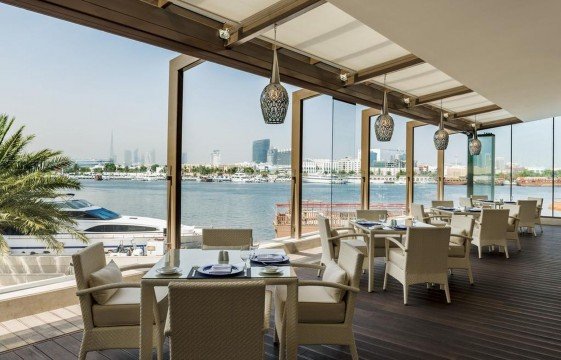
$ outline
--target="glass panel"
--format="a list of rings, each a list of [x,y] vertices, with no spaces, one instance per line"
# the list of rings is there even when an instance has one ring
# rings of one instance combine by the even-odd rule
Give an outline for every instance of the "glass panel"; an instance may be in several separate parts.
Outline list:
[[[553,216],[557,217],[561,217],[561,117],[556,117],[558,118],[554,118],[554,182],[554,200],[552,206]],[[547,212],[547,208],[544,208],[543,214]]]
[[[414,202],[422,204],[429,208],[432,200],[437,200],[437,151],[434,146],[433,139],[434,134],[438,127],[431,125],[425,125],[414,128]]]
[[[371,118],[370,127],[370,209],[387,209],[391,215],[400,215],[405,212],[406,188],[406,158],[405,154],[406,132],[406,127],[407,119],[396,115],[391,114],[394,120],[394,130],[391,141],[387,142],[378,142],[376,138],[374,127],[376,116]]]
[[[317,223],[317,213],[331,217],[331,175],[336,178],[337,174],[332,174],[333,134],[332,128],[333,113],[333,99],[325,95],[303,100],[302,151],[302,171],[303,175],[302,192],[302,234],[318,230]]]
[[[466,144],[467,144],[468,139],[466,135],[462,133],[450,134],[448,147],[445,152],[444,181],[444,199],[454,201],[455,205],[459,205],[459,197],[466,197],[467,191],[467,159],[468,153]]]
[[[291,112],[289,111],[284,123],[279,125],[268,125],[264,123],[258,101],[259,95],[269,81],[265,78],[206,62],[186,71],[184,85],[184,108],[182,161],[183,166],[182,201],[182,224],[194,227],[198,233],[202,227],[229,228],[253,228],[253,238],[262,242],[290,234],[290,217],[288,204],[291,196],[290,182],[291,144]],[[224,93],[217,97],[217,89],[236,89]],[[289,93],[297,89],[285,85]],[[186,246],[197,246],[193,243]]]
[[[468,157],[468,173],[473,175],[473,186],[470,190],[470,185],[468,180],[468,195],[486,195],[488,199],[493,200],[494,198],[494,187],[495,182],[494,169],[495,168],[494,163],[495,159],[494,150],[494,134],[481,134],[477,136],[481,142],[481,151],[479,155],[471,156]]]
[[[513,125],[512,136],[512,152],[513,174],[513,196],[514,200],[525,199],[532,197],[543,198],[543,208],[542,215],[547,216],[551,216],[552,212],[552,183],[553,179],[552,175],[553,153],[553,123],[551,118],[542,120]]]
[[[494,190],[496,199],[511,200],[511,126],[504,126],[501,127],[485,130],[486,133],[495,135],[495,186]]]
[[[334,99],[332,103],[333,108],[332,117],[332,155],[334,178],[331,184],[331,222],[333,227],[342,227],[348,225],[348,220],[356,218],[356,210],[360,208],[360,155],[359,157],[361,120],[360,113],[355,105]]]

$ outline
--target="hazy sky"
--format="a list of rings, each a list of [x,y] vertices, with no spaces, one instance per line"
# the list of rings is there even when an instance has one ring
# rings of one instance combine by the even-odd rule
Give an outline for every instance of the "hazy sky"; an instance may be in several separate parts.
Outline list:
[[[108,158],[111,132],[114,132],[114,146],[118,161],[123,161],[124,149],[137,149],[145,153],[155,149],[157,162],[165,162],[167,120],[168,63],[177,53],[5,5],[0,5],[0,44],[0,112],[17,117],[18,123],[26,125],[28,133],[37,134],[32,148],[48,147],[62,150],[74,159]],[[211,150],[221,150],[223,163],[251,160],[252,140],[271,138],[271,147],[290,148],[290,110],[284,125],[276,126],[263,124],[258,98],[268,79],[209,63],[203,63],[188,72],[185,86],[184,151],[189,162],[209,163]],[[363,108],[336,101],[327,96],[321,96],[307,102],[304,109],[304,157],[321,158],[355,156],[360,145],[360,113]],[[514,148],[514,161],[532,166],[549,166],[551,147],[543,139],[542,127],[529,124],[515,130],[515,139],[532,143],[543,156],[536,158],[533,153],[520,150],[529,147],[519,146]],[[435,165],[437,157],[431,138],[437,127],[429,126],[419,129],[415,148],[416,160]],[[396,126],[392,143],[371,145],[383,149],[383,158],[405,147],[405,119],[394,115]],[[446,164],[466,164],[466,139],[464,135],[453,135],[446,156]],[[508,149],[504,139],[497,139],[497,155],[508,159]],[[289,93],[298,89],[287,85]]]

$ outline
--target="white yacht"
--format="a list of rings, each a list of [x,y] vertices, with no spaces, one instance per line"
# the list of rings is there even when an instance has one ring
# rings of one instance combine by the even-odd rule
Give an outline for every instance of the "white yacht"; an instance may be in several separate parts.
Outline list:
[[[331,184],[347,184],[349,180],[333,175],[315,174],[311,174],[303,177],[302,181],[305,183],[310,183]]]
[[[76,228],[88,237],[89,243],[102,242],[107,251],[121,250],[125,247],[141,249],[143,254],[147,242],[156,239],[163,239],[167,222],[164,220],[153,218],[125,215],[121,215],[115,212],[99,206],[94,205],[85,200],[71,198],[64,200],[55,200],[56,205],[71,216],[77,223]],[[48,251],[43,242],[34,236],[20,234],[13,230],[5,230],[2,234],[8,244],[11,255],[26,254],[41,254]],[[67,233],[60,233],[55,235],[56,239],[64,243],[63,254],[73,254],[88,245]],[[201,242],[201,230],[191,226],[181,225],[181,240],[183,245],[191,247]]]
[[[252,180],[250,176],[242,172],[236,172],[235,174],[231,176],[231,181],[237,183],[243,183],[252,182]]]

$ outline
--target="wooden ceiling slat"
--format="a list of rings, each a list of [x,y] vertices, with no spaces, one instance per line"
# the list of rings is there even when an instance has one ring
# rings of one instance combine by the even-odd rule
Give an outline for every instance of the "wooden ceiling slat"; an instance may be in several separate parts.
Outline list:
[[[347,81],[346,84],[347,86],[363,82],[376,77],[382,75],[404,69],[405,68],[425,63],[424,61],[412,54],[409,54],[404,56],[358,71],[357,73],[352,75]]]
[[[441,100],[452,97],[462,95],[473,92],[472,90],[465,86],[461,86],[453,88],[444,90],[429,94],[420,96],[416,99],[415,99],[413,104],[414,106],[429,103],[435,101]]]
[[[497,105],[492,104],[494,105],[490,105],[478,108],[457,112],[454,117],[458,118],[467,117],[471,116],[490,112],[500,110],[502,108]]]

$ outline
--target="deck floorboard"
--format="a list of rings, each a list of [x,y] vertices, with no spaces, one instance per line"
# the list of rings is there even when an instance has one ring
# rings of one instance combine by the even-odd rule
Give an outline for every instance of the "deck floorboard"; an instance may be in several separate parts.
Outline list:
[[[401,284],[390,278],[387,291],[381,290],[384,268],[383,259],[376,259],[376,284],[374,293],[361,292],[358,297],[354,323],[355,335],[360,357],[364,359],[504,359],[561,359],[561,255],[561,227],[544,226],[544,234],[538,237],[528,236],[521,237],[523,252],[517,252],[511,247],[511,259],[506,259],[502,253],[484,253],[482,259],[478,259],[474,248],[472,252],[472,264],[476,284],[470,287],[465,271],[457,270],[450,278],[452,304],[445,304],[444,292],[436,288],[427,289],[423,284],[410,287],[409,305],[404,307]],[[79,307],[73,306],[0,324],[0,360],[25,359],[76,359],[82,335]],[[329,344],[299,347],[299,360],[336,359],[350,359],[348,348]],[[138,349],[115,349],[89,353],[88,359],[105,359],[130,360],[138,358]],[[265,359],[275,359],[278,354],[271,331],[265,338]],[[317,259],[318,249],[310,249],[298,255],[299,259]],[[298,272],[304,278],[315,278],[314,271],[303,269]],[[361,280],[361,289],[367,289],[367,279],[364,275]],[[170,355],[166,345],[166,358]]]

